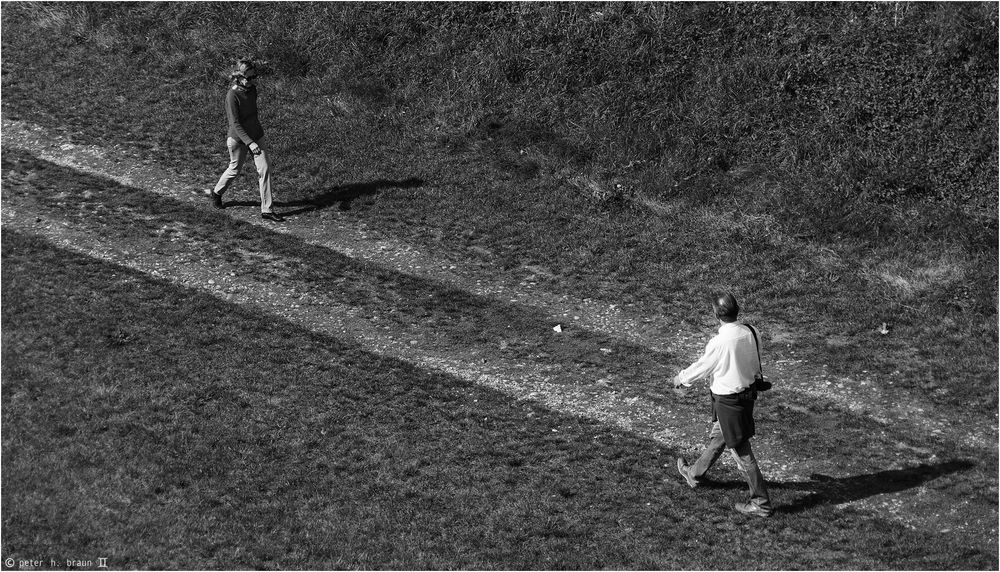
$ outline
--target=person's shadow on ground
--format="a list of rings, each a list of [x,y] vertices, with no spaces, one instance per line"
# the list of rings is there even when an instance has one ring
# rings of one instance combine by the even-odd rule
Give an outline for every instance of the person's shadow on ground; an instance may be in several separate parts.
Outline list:
[[[397,189],[420,188],[424,183],[423,179],[412,177],[407,179],[397,181],[382,179],[368,182],[343,185],[333,187],[327,190],[320,190],[308,198],[288,201],[274,201],[273,206],[285,209],[291,208],[294,210],[284,210],[280,213],[285,216],[324,209],[339,203],[339,208],[344,211],[349,210],[353,201],[359,197],[372,196],[383,190],[390,189]],[[259,202],[248,201],[227,202],[225,206],[258,206]],[[304,195],[309,196],[312,192],[306,191]]]
[[[835,478],[819,474],[813,474],[810,481],[802,482],[767,482],[769,490],[811,491],[810,493],[787,504],[776,506],[775,511],[783,513],[798,513],[823,504],[839,504],[859,500],[881,494],[898,492],[919,486],[944,475],[970,469],[976,465],[972,461],[957,460],[936,464],[923,464],[912,468],[881,471],[876,473],[840,478]],[[737,489],[745,487],[746,483],[742,481],[708,481],[704,483],[707,488]]]

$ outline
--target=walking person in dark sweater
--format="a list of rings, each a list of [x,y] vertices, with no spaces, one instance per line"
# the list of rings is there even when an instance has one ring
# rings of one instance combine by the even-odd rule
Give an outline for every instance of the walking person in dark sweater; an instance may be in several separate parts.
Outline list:
[[[269,164],[266,153],[260,144],[264,131],[258,119],[256,82],[257,72],[253,61],[246,59],[240,59],[230,77],[232,84],[226,95],[225,105],[228,121],[227,145],[230,157],[228,168],[224,171],[215,187],[210,193],[213,205],[217,208],[225,208],[221,197],[237,176],[249,154],[253,155],[258,177],[262,218],[274,222],[282,222],[284,217],[272,211],[272,197]]]

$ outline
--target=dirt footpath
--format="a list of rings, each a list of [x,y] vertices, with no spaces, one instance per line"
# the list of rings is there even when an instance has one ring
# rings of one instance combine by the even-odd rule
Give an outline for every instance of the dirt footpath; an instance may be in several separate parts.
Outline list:
[[[43,237],[60,246],[286,319],[312,331],[355,342],[368,351],[451,374],[520,399],[531,400],[561,412],[592,419],[644,436],[667,448],[694,455],[706,434],[706,407],[700,399],[675,399],[665,387],[676,368],[698,356],[711,330],[695,331],[674,316],[642,316],[633,309],[586,298],[553,294],[529,277],[545,269],[525,268],[516,273],[501,272],[487,264],[470,263],[467,252],[425,252],[406,240],[342,218],[309,225],[294,217],[281,225],[261,222],[256,209],[227,209],[225,215],[367,264],[382,271],[419,280],[430,295],[451,289],[531,317],[535,336],[549,336],[555,344],[583,332],[594,336],[572,339],[573,344],[598,358],[585,369],[553,358],[541,350],[528,356],[503,353],[504,344],[524,342],[524,333],[513,331],[495,347],[462,343],[424,315],[403,315],[391,305],[346,303],[336,288],[320,289],[296,282],[293,273],[282,271],[299,263],[285,254],[230,246],[229,256],[211,255],[192,228],[155,214],[135,213],[136,219],[163,231],[147,240],[122,244],[66,213],[75,208],[72,196],[60,208],[49,208],[25,195],[9,192],[10,180],[5,172],[2,217],[3,227]],[[874,379],[851,379],[827,374],[822,364],[811,364],[792,355],[779,355],[764,366],[781,387],[761,401],[762,435],[755,445],[766,477],[777,481],[809,483],[817,472],[843,478],[861,472],[933,465],[944,452],[960,449],[996,458],[997,428],[988,418],[976,427],[962,426],[937,413],[931,404],[880,386]],[[39,126],[3,119],[3,149],[18,149],[44,160],[203,209],[211,209],[203,188],[192,188],[158,166],[135,164],[127,150],[75,145]],[[986,527],[996,536],[995,506],[992,524],[967,520],[961,509],[963,500],[923,485],[842,503],[923,528],[980,534]],[[826,458],[805,458],[795,444],[781,440],[781,417],[795,415],[816,432],[838,427],[835,419],[847,413],[877,428],[858,445],[858,454],[869,448],[880,453],[846,463]],[[618,345],[641,357],[642,369],[622,369],[615,359],[624,359]],[[189,246],[185,249],[162,249],[164,241]],[[246,272],[247,264],[267,268],[268,272]],[[817,402],[830,413],[815,415]],[[779,333],[786,338],[795,334],[790,327]],[[886,458],[897,459],[890,465],[877,463]],[[901,436],[918,435],[919,443]],[[664,477],[676,476],[668,466]]]

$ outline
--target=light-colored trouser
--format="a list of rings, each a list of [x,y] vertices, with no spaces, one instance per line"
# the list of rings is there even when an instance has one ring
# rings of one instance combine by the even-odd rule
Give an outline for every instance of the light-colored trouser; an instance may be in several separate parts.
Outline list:
[[[748,483],[751,497],[750,501],[755,505],[770,511],[772,507],[764,479],[752,450],[749,439],[748,439],[735,449],[729,449],[740,471]],[[726,447],[720,424],[717,420],[713,425],[709,437],[709,442],[702,454],[692,467],[690,474],[696,478],[702,478],[721,455]]]
[[[230,162],[227,169],[222,174],[213,192],[220,195],[227,190],[239,173],[248,156],[252,154],[247,145],[236,139],[229,137],[226,141],[230,156]],[[261,151],[259,155],[254,155],[254,162],[258,175],[259,187],[261,202],[261,213],[267,213],[272,211],[272,197],[270,179],[269,165],[266,152],[261,144],[257,141]]]

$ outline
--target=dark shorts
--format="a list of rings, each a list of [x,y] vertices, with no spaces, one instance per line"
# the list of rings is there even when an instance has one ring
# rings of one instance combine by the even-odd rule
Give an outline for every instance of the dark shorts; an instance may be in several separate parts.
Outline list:
[[[753,417],[754,395],[749,391],[742,394],[724,395],[711,394],[712,399],[713,421],[718,421],[727,447],[734,449],[755,435],[755,425]]]

